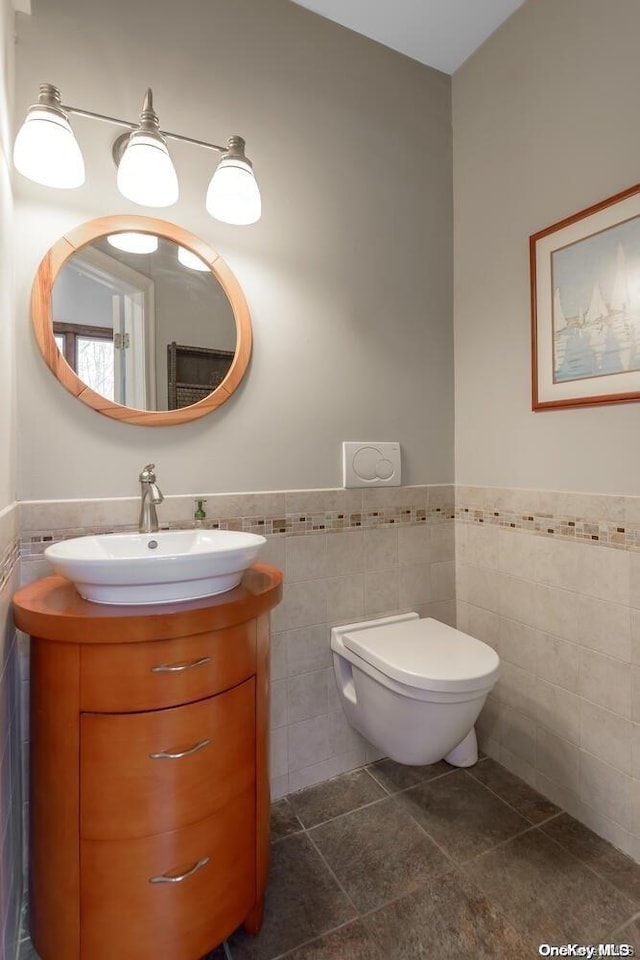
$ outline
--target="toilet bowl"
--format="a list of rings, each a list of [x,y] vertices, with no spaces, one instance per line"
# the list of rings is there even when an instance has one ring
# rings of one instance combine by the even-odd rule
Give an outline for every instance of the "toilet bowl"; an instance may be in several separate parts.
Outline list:
[[[344,710],[350,725],[393,760],[407,765],[425,765],[444,759],[456,766],[470,766],[478,760],[474,724],[499,674],[499,658],[493,649],[481,641],[432,618],[419,619],[417,612],[333,627],[330,633],[336,679]]]

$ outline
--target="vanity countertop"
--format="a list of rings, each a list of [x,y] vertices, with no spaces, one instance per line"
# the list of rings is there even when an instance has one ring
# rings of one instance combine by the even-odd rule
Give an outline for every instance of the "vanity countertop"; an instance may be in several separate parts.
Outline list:
[[[255,563],[245,574],[240,584],[231,591],[202,599],[166,604],[130,605],[100,604],[84,600],[69,581],[59,575],[40,579],[18,590],[13,598],[15,622],[19,629],[30,635],[60,642],[88,644],[122,643],[122,630],[127,632],[128,642],[147,642],[182,637],[230,627],[266,613],[280,602],[282,595],[282,572],[270,565]],[[114,631],[114,621],[119,627]]]

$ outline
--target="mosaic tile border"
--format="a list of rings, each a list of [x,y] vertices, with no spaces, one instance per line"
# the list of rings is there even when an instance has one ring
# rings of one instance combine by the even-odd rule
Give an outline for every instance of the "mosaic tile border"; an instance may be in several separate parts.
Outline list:
[[[552,538],[579,542],[625,550],[640,550],[640,525],[610,520],[595,520],[565,515],[554,515],[549,513],[506,510],[457,505],[455,511],[455,520],[474,525],[485,525],[517,530]]]
[[[19,561],[21,553],[21,544],[20,539],[16,537],[12,542],[7,545],[0,559],[0,593],[10,580]]]
[[[585,518],[574,513],[551,513],[538,510],[509,509],[460,504],[445,503],[441,505],[426,505],[404,504],[350,512],[336,510],[320,512],[298,512],[256,516],[239,516],[221,519],[209,517],[201,524],[205,528],[257,533],[273,538],[303,536],[317,533],[328,534],[357,529],[370,529],[400,525],[434,524],[453,520],[474,525],[487,525],[516,530],[542,536],[628,550],[640,550],[640,524],[622,520]],[[71,538],[94,534],[137,532],[136,524],[89,524],[50,529],[32,530],[23,534],[19,544],[20,557],[26,561],[39,558],[49,544]],[[6,568],[16,561],[9,561],[8,554],[18,548],[11,544],[0,561],[0,589],[7,577]],[[195,528],[194,522],[172,521],[159,524],[161,530]]]
[[[291,513],[272,517],[262,516],[240,517],[220,519],[208,518],[202,522],[202,528],[249,532],[271,537],[285,537],[309,535],[316,533],[328,534],[358,529],[371,529],[396,525],[411,525],[434,524],[453,520],[455,512],[453,504],[424,507],[404,505],[350,513],[338,511],[326,511],[322,513]],[[75,537],[97,534],[137,532],[136,524],[78,526],[53,530],[32,531],[22,537],[20,545],[20,554],[23,560],[38,559],[50,544]],[[160,530],[195,528],[195,522],[176,522],[160,523]]]

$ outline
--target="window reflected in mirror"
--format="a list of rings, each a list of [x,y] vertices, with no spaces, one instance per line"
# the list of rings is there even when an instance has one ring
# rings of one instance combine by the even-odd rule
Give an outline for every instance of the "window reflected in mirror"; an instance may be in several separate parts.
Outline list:
[[[115,357],[112,327],[102,328],[58,322],[54,322],[54,335],[57,346],[67,362],[86,385],[108,399],[123,402],[114,392]]]

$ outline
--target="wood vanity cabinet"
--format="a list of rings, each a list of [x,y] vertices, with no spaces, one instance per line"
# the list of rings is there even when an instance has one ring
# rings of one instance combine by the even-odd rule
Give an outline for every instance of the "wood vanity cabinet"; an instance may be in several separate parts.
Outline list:
[[[204,600],[139,607],[95,604],[82,600],[70,583],[59,576],[42,579],[18,591],[14,599],[16,625],[31,636],[30,779],[30,913],[32,938],[41,960],[199,960],[242,923],[251,934],[260,930],[268,865],[270,807],[268,757],[269,678],[269,611],[281,598],[281,573],[257,563],[234,591]]]

